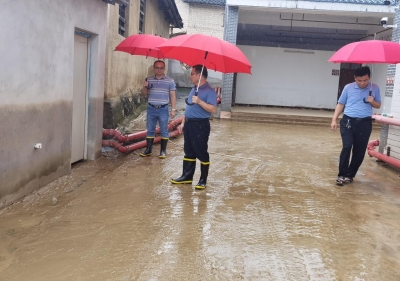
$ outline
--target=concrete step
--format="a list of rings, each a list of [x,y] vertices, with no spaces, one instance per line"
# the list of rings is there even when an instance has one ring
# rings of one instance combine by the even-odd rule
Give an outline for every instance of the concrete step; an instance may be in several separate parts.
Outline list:
[[[248,122],[263,123],[275,124],[290,125],[297,125],[320,126],[325,126],[329,127],[331,123],[332,117],[316,116],[309,116],[291,115],[269,114],[258,113],[238,112],[232,112],[231,116],[231,120],[236,121]],[[373,122],[373,129],[381,129],[381,124]]]

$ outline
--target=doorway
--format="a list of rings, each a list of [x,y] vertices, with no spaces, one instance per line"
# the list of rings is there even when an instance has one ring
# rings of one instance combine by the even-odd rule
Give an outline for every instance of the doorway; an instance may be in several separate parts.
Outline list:
[[[71,164],[85,158],[86,128],[87,104],[87,75],[88,53],[88,38],[86,37],[75,34],[74,37],[74,52],[73,87],[72,122],[72,132],[71,136],[72,140],[71,145]]]
[[[340,69],[339,84],[338,89],[337,100],[338,100],[345,86],[350,83],[354,82],[354,70],[359,67],[361,67],[361,64],[346,63],[342,63]]]

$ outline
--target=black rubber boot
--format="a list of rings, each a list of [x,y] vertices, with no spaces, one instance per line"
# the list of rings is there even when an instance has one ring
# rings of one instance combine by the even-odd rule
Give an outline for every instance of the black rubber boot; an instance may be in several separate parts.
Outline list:
[[[168,138],[161,138],[161,145],[159,158],[164,159],[162,158],[166,158],[166,149],[168,141]]]
[[[144,152],[140,153],[140,156],[144,157],[149,156],[152,154],[152,148],[154,140],[154,138],[146,138],[147,146],[146,145],[146,150]]]
[[[196,159],[184,158],[183,163],[183,172],[181,177],[173,179],[171,179],[171,183],[176,184],[187,184],[192,183],[193,179],[193,176],[195,172],[196,164]]]
[[[195,189],[201,190],[206,188],[206,184],[208,175],[210,162],[201,162],[201,175],[200,179],[198,183],[195,187]]]

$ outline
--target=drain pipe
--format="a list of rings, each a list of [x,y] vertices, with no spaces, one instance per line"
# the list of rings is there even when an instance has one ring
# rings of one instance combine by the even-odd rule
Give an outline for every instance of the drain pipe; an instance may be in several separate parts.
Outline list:
[[[135,144],[127,145],[125,146],[118,141],[116,140],[103,140],[102,142],[102,146],[105,147],[113,147],[120,152],[124,154],[128,153],[137,149],[143,148],[147,146],[146,140],[134,143]],[[169,133],[169,137],[173,137],[176,136],[180,134],[178,130],[174,130]],[[154,138],[154,143],[156,143],[160,142],[161,138],[160,136]]]
[[[124,143],[128,141],[130,141],[141,138],[145,138],[147,133],[147,130],[140,132],[131,134],[123,135],[117,130],[113,129],[103,129],[103,137],[107,137],[112,136],[113,138],[118,140],[119,142]],[[178,118],[171,121],[168,125],[168,131],[172,130],[174,128],[181,123],[184,117],[185,116],[182,116]],[[156,129],[156,134],[160,133],[160,129],[158,126]]]
[[[370,157],[374,157],[378,159],[395,167],[400,168],[400,160],[395,159],[391,157],[380,153],[376,151],[375,152],[375,147],[378,146],[379,146],[379,140],[377,139],[378,140],[370,141],[368,144],[367,148],[368,154]]]

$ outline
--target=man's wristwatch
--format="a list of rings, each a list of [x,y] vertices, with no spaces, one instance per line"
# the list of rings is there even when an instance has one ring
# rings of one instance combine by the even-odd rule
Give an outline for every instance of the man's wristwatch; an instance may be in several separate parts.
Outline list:
[[[175,111],[177,110],[173,108],[172,110],[171,108],[171,111]]]

